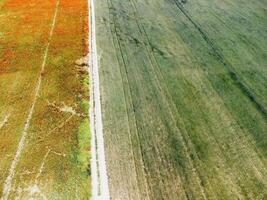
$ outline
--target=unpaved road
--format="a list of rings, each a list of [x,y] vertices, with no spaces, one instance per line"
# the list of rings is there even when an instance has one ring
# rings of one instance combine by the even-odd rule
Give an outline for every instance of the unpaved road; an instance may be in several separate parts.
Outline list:
[[[100,90],[99,82],[98,61],[97,49],[96,42],[96,38],[94,4],[94,0],[89,0],[88,2],[90,6],[89,13],[89,23],[90,31],[89,35],[90,55],[89,63],[90,69],[90,92],[90,118],[91,124],[90,122],[91,128],[91,146],[92,162],[91,167],[92,175],[91,173],[92,179],[92,199],[102,199],[109,200],[109,193],[108,180],[106,168],[105,153],[104,146],[103,129],[101,109]]]

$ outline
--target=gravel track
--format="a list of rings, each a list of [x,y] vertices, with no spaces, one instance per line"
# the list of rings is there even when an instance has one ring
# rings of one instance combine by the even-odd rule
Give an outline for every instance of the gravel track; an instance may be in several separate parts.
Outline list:
[[[97,49],[96,42],[95,20],[94,5],[94,0],[89,0],[89,24],[90,30],[89,34],[90,54],[89,64],[90,68],[90,107],[90,111],[91,142],[91,146],[92,162],[91,166],[92,174],[92,199],[110,199],[109,194],[108,179],[107,175],[106,166],[104,146],[103,129],[101,109],[100,90],[99,82],[98,63]]]

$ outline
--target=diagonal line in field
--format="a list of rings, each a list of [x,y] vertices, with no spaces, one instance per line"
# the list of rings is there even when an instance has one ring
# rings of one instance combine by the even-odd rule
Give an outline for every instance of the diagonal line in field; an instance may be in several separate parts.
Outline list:
[[[12,161],[9,171],[8,175],[4,183],[3,190],[3,195],[1,199],[2,200],[7,200],[9,196],[11,189],[16,167],[20,157],[22,150],[24,149],[25,143],[26,138],[28,134],[28,131],[32,117],[36,103],[37,99],[39,95],[42,81],[42,73],[44,70],[47,60],[48,51],[49,49],[54,30],[60,1],[61,0],[57,0],[56,5],[56,6],[50,31],[47,45],[44,54],[43,61],[41,67],[41,72],[38,78],[38,79],[35,90],[34,98],[27,117],[22,134],[22,135],[19,142],[16,153]]]

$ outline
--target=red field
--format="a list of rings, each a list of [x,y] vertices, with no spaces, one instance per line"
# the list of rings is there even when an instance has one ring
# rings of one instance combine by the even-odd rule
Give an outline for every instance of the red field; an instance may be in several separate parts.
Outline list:
[[[90,195],[89,166],[89,144],[87,112],[88,106],[87,100],[88,96],[88,80],[87,75],[75,65],[75,61],[86,55],[88,50],[87,38],[88,28],[88,10],[87,1],[67,0],[0,0],[0,115],[0,194],[3,198],[18,199],[66,198],[71,199],[78,197],[82,199]]]

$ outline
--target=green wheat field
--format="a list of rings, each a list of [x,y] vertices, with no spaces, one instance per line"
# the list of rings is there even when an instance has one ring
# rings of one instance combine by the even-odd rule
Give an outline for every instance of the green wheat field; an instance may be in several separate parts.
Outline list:
[[[96,0],[96,6],[98,55],[100,63],[100,75],[105,142],[110,191],[112,199],[167,199],[236,199],[267,199],[267,9],[267,0],[182,0]]]

